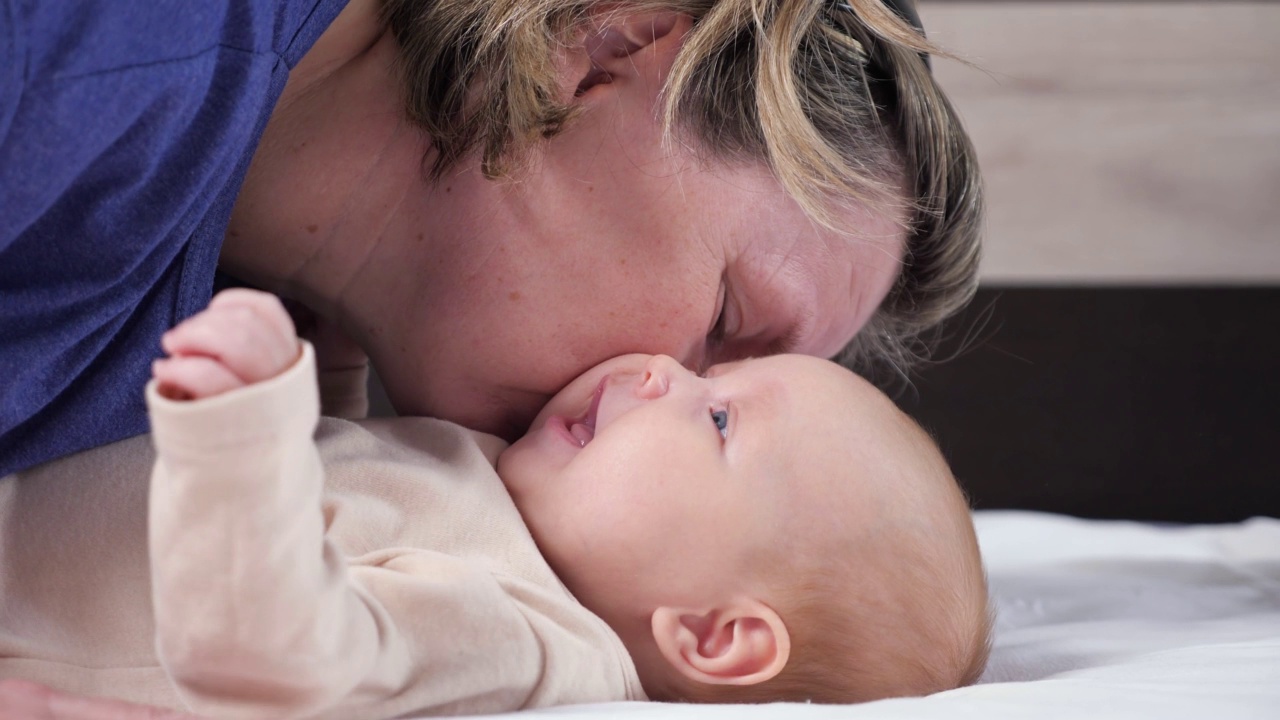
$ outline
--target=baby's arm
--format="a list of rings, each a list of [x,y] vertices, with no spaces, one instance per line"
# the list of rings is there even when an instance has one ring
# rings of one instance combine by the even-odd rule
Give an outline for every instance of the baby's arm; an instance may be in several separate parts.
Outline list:
[[[307,714],[335,703],[363,681],[374,665],[402,652],[398,643],[386,646],[384,611],[366,594],[350,584],[344,559],[326,542],[321,500],[324,472],[311,436],[319,415],[311,347],[299,344],[287,314],[274,296],[241,290],[221,293],[205,311],[172,330],[162,341],[169,358],[157,361],[148,394],[157,453],[150,499],[150,544],[158,654],[187,703],[197,712],[211,714]]]
[[[275,297],[251,290],[235,289],[222,292],[210,303],[210,309],[166,334],[161,345],[172,357],[156,361],[152,369],[163,396],[173,399],[195,399],[213,395],[277,375],[298,357],[294,325],[296,320],[299,334],[315,348],[322,415],[352,419],[368,416],[367,384],[369,375],[367,354],[332,322],[323,319],[301,305],[291,305],[292,311],[282,312]]]

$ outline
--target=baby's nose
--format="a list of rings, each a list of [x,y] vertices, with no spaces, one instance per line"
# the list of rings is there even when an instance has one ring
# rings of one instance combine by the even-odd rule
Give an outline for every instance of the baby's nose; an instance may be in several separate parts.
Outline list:
[[[675,372],[684,371],[683,367],[671,357],[664,355],[655,355],[646,362],[637,391],[638,396],[644,399],[654,399],[665,395],[669,389],[672,376]]]

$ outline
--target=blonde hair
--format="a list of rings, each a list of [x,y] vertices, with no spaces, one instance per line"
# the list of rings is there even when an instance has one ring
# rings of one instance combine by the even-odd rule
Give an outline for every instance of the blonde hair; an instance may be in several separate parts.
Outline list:
[[[540,140],[557,134],[575,112],[562,96],[555,58],[573,31],[603,7],[609,12],[675,11],[695,19],[666,82],[663,119],[669,142],[679,134],[712,158],[729,162],[766,162],[784,188],[815,221],[839,232],[838,209],[853,202],[875,207],[903,220],[908,235],[902,273],[867,325],[842,353],[841,361],[864,370],[876,359],[903,373],[913,359],[927,355],[926,332],[968,303],[976,289],[983,193],[974,152],[956,114],[920,55],[940,51],[878,0],[552,0],[383,0],[383,16],[400,44],[407,117],[428,133],[435,153],[430,172],[437,178],[478,149],[484,172],[493,178],[509,173]]]

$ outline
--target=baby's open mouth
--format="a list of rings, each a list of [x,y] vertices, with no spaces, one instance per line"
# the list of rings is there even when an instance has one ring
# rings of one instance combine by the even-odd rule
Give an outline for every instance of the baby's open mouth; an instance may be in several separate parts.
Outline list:
[[[590,425],[585,420],[582,422],[575,422],[569,426],[570,433],[579,444],[580,447],[584,447],[594,436],[594,427]]]
[[[568,423],[569,432],[578,443],[580,447],[584,447],[594,438],[596,425],[597,414],[599,406],[608,379],[606,376],[599,384],[593,394],[591,403],[584,417],[576,421],[572,421]]]

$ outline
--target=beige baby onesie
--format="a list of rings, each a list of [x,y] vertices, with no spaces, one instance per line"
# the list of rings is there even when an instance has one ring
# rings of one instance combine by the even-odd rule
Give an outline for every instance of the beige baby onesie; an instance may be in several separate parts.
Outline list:
[[[0,479],[0,677],[23,677],[78,693],[108,696],[221,716],[393,717],[420,713],[459,714],[644,697],[633,665],[616,633],[569,595],[542,557],[493,468],[502,441],[432,419],[402,418],[353,422],[319,417],[313,354],[308,346],[297,365],[273,380],[207,400],[173,403],[147,388],[154,436],[127,440]]]

